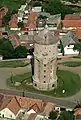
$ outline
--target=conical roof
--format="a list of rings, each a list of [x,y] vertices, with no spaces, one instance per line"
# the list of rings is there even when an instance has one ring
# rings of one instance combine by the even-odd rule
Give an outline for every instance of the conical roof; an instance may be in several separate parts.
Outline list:
[[[56,44],[57,43],[59,39],[58,38],[55,34],[54,31],[50,31],[47,26],[41,31],[37,31],[39,32],[35,31],[34,38],[35,43],[39,44],[46,45]]]

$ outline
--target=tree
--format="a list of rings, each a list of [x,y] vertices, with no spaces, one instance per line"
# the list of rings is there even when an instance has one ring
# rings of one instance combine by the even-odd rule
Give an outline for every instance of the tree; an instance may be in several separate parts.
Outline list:
[[[74,115],[73,111],[62,111],[60,115],[60,116],[59,120],[74,120]]]
[[[46,0],[48,1],[44,2],[42,6],[45,11],[50,13],[51,14],[60,14],[60,12],[62,16],[62,20],[64,18],[65,14],[71,14],[75,12],[70,6],[66,6],[62,4],[60,0]]]
[[[51,111],[49,115],[49,119],[54,120],[57,118],[57,112],[55,111]]]
[[[8,11],[7,13],[3,18],[2,26],[7,26],[9,21],[10,21],[12,13]]]
[[[81,53],[81,43],[78,43],[74,44],[73,50],[75,50],[79,51],[79,56]]]
[[[19,28],[23,28],[24,27],[24,23],[22,22],[18,22],[18,26]]]
[[[0,55],[2,55],[4,59],[7,59],[12,58],[12,53],[14,50],[14,49],[10,40],[5,38],[1,38],[3,39],[0,39]]]
[[[58,47],[61,51],[61,52],[64,57],[64,48],[61,40],[60,39],[60,43]]]
[[[27,50],[25,46],[20,46],[16,47],[13,53],[14,58],[26,58],[27,56]]]

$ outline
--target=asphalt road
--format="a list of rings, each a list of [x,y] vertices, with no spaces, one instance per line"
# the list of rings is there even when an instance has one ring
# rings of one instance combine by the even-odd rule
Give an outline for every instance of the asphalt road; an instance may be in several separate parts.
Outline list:
[[[42,99],[43,101],[56,103],[57,105],[62,106],[69,108],[74,108],[76,106],[77,102],[73,102],[68,100],[63,100],[62,98],[62,100],[58,98],[50,97],[48,97],[48,96],[35,93],[28,92],[24,92],[24,96],[26,97],[38,99]],[[12,95],[23,96],[23,91],[12,90],[8,90],[0,89],[0,93],[2,93],[8,95]]]

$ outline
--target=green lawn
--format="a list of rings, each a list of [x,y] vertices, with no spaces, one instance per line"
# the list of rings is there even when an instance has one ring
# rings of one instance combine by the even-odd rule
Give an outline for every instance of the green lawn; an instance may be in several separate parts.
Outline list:
[[[81,55],[77,55],[79,56],[73,56],[73,58],[77,58],[81,59]]]
[[[76,93],[80,90],[81,86],[81,82],[80,77],[76,74],[72,72],[60,70],[59,69],[57,73],[58,79],[58,85],[57,89],[50,91],[43,91],[37,90],[31,85],[26,84],[27,81],[28,83],[32,82],[31,77],[31,73],[26,73],[22,75],[13,76],[12,80],[15,81],[19,81],[17,82],[21,81],[20,82],[22,81],[22,84],[19,86],[15,88],[21,90],[23,89],[29,92],[35,92],[51,96],[62,97],[67,97],[72,95]],[[7,82],[9,86],[10,85],[12,87],[10,80],[11,81],[10,77]],[[65,90],[65,93],[62,93],[63,90]],[[14,84],[13,87],[14,89]],[[25,80],[26,78],[26,82]]]
[[[62,64],[65,66],[72,67],[76,67],[81,66],[81,62],[77,61],[70,61],[66,62],[59,63]]]
[[[19,67],[23,67],[28,65],[30,63],[24,60],[15,60],[13,61],[0,61],[0,68],[7,67],[13,67],[11,68]]]
[[[11,75],[9,79],[7,79],[7,84],[10,85],[14,86],[16,82],[22,83],[20,84],[22,85],[27,83],[25,82],[30,83],[32,82],[31,77],[31,72],[27,72],[29,73],[25,73],[20,75],[14,75],[16,76]]]

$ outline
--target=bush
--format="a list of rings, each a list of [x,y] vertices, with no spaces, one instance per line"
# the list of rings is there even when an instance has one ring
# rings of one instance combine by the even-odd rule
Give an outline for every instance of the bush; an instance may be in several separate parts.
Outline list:
[[[60,63],[63,64],[65,66],[72,67],[76,67],[81,66],[81,62],[74,62],[71,61],[67,62]]]

